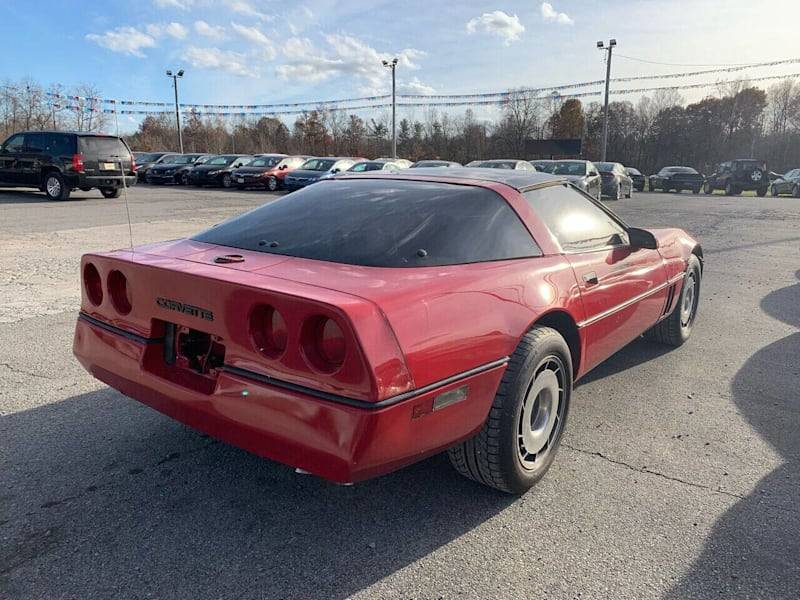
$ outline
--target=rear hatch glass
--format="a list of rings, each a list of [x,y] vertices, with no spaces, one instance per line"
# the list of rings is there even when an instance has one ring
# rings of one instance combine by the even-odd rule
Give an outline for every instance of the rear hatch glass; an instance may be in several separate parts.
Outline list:
[[[119,174],[121,160],[124,164],[125,170],[130,172],[131,164],[131,154],[128,148],[120,138],[109,136],[80,136],[79,141],[79,150],[83,156],[84,167],[87,173],[98,172],[102,174]]]

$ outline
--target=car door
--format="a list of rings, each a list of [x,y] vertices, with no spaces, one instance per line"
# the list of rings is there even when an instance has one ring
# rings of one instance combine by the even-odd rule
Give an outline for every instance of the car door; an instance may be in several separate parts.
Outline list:
[[[13,135],[7,139],[0,150],[0,183],[13,186],[20,184],[20,177],[18,171],[18,160],[24,149],[24,134],[21,133]]]
[[[587,182],[586,189],[590,196],[600,199],[601,185],[601,180],[600,175],[595,166],[591,163],[587,163]]]
[[[24,134],[24,142],[22,151],[18,156],[17,162],[18,184],[25,186],[37,186],[41,183],[42,163],[44,159],[45,151],[45,134],[38,132],[33,132]]]
[[[668,291],[666,270],[659,250],[630,247],[626,226],[602,204],[567,186],[556,185],[525,192],[525,196],[553,235],[573,268],[580,291],[584,312],[583,318],[578,324],[585,342],[584,356],[587,370],[606,359],[654,325],[662,315],[666,305]]]

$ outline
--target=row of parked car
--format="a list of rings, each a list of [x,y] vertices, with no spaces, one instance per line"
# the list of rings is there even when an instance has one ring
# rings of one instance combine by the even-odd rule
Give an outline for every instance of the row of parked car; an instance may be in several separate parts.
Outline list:
[[[147,183],[210,186],[245,189],[261,188],[273,191],[281,189],[295,190],[320,180],[333,177],[342,172],[398,171],[408,168],[435,167],[463,167],[459,162],[443,160],[423,160],[415,162],[398,158],[378,158],[370,160],[360,157],[315,157],[303,155],[265,154],[250,155],[228,154],[224,155],[156,153],[135,153],[138,179]],[[613,199],[630,198],[634,190],[644,190],[644,177],[639,171],[614,162],[594,162],[583,160],[544,160],[530,161],[514,159],[475,160],[463,166],[470,167],[540,171],[564,176],[580,189],[597,198],[605,197]]]
[[[768,171],[764,161],[753,159],[738,159],[720,163],[713,174],[706,176],[691,167],[683,166],[675,166],[665,167],[649,178],[649,190],[654,191],[659,190],[667,192],[689,190],[698,195],[701,190],[710,195],[716,190],[722,190],[727,195],[737,195],[744,191],[755,191],[758,196],[765,196],[769,191],[773,196],[788,195],[800,198],[800,169],[793,169],[784,174],[780,174]]]

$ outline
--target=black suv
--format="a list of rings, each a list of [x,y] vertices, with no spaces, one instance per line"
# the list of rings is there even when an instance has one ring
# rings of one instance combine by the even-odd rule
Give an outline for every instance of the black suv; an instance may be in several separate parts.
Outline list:
[[[737,159],[720,164],[716,172],[706,178],[703,191],[707,194],[712,194],[714,190],[721,189],[728,195],[735,195],[747,190],[755,190],[759,196],[765,196],[769,186],[769,175],[764,161],[749,159]]]
[[[97,187],[105,198],[116,198],[120,196],[123,185],[123,171],[126,186],[132,186],[136,183],[135,166],[130,149],[119,137],[86,133],[37,131],[16,133],[10,136],[0,147],[0,186],[37,188],[54,200],[67,200],[73,189],[89,190]]]

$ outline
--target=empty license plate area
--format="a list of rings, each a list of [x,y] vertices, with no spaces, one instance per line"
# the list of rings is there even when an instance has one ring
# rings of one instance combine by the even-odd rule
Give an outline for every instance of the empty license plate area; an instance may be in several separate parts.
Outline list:
[[[222,338],[205,332],[169,322],[157,321],[154,325],[154,331],[161,333],[162,343],[149,345],[145,352],[144,365],[145,369],[173,382],[206,394],[213,393],[218,376],[224,364],[225,348]]]

